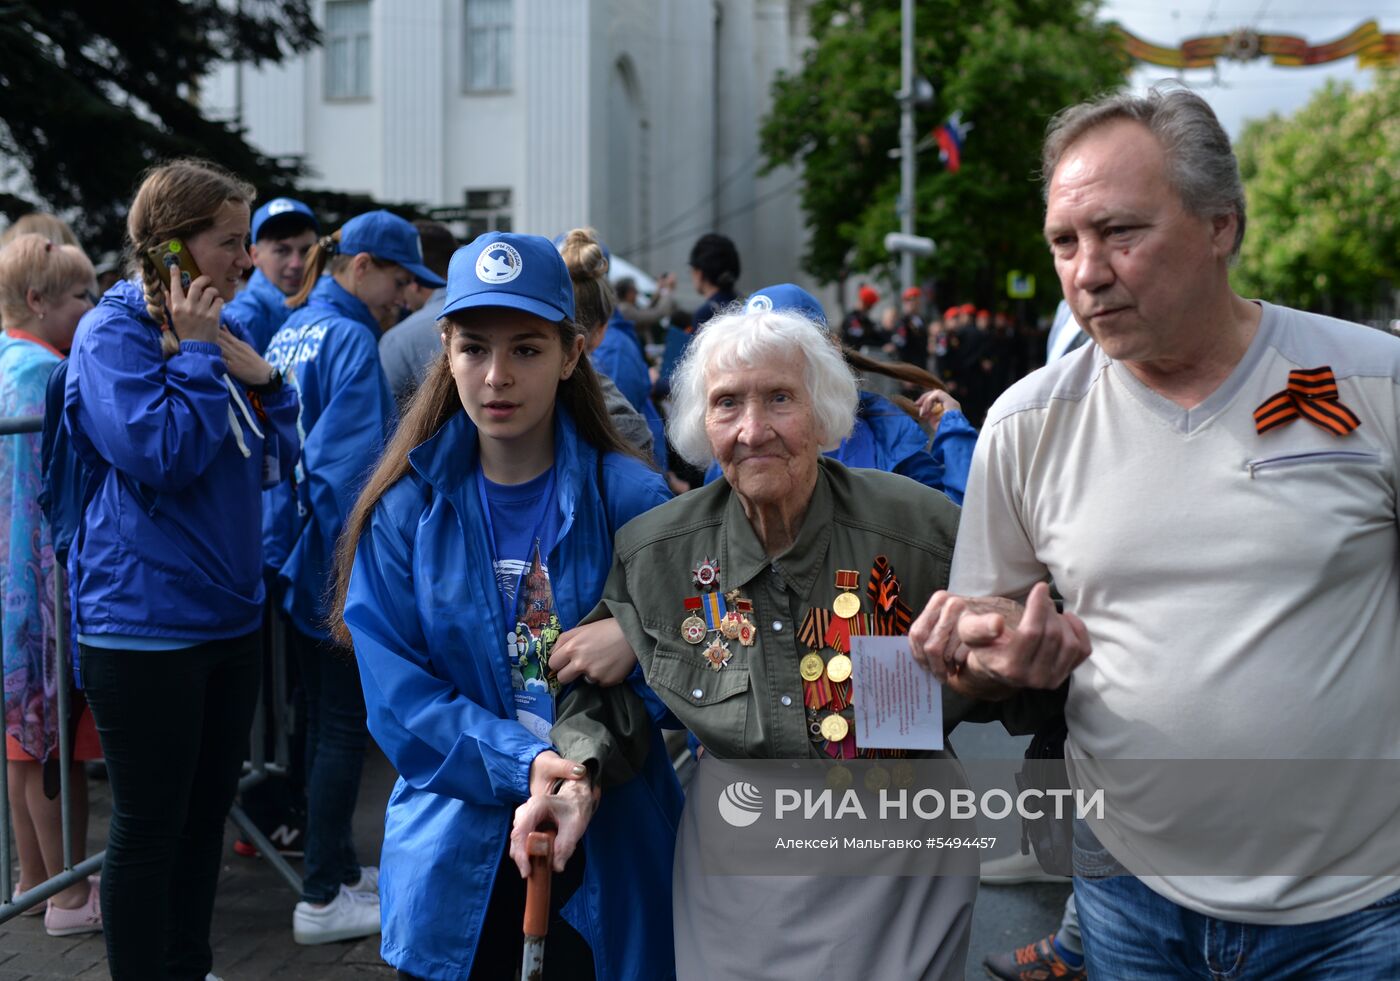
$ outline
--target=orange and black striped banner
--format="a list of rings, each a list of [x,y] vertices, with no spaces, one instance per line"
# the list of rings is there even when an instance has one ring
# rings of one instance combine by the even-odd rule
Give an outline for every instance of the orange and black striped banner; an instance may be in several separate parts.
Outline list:
[[[1257,433],[1261,434],[1289,423],[1300,416],[1338,436],[1347,436],[1361,425],[1360,419],[1340,401],[1337,384],[1331,367],[1325,366],[1312,369],[1297,369],[1290,371],[1287,388],[1268,399],[1255,410],[1254,415]]]

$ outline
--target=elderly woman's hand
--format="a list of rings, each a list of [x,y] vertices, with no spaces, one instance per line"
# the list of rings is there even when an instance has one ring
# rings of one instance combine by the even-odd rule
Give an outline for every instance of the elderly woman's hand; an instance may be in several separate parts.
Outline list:
[[[598,805],[601,793],[586,779],[564,780],[554,793],[550,787],[541,792],[533,792],[530,798],[516,809],[510,838],[509,851],[523,879],[529,876],[529,857],[526,851],[526,842],[530,833],[550,824],[557,828],[553,857],[554,872],[561,872],[580,841]]]
[[[1073,613],[1056,613],[1047,583],[1039,583],[1032,590],[1024,607],[1001,597],[968,598],[941,591],[934,594],[909,631],[915,659],[934,674],[940,682],[969,697],[984,699],[1005,698],[1022,688],[1057,689],[1092,652],[1085,624]]]
[[[611,618],[567,630],[561,634],[551,649],[549,665],[561,684],[568,684],[581,677],[587,682],[607,686],[615,685],[625,680],[637,663],[637,658],[617,621]]]
[[[171,269],[169,296],[169,309],[173,328],[177,338],[182,341],[200,341],[210,343],[217,343],[220,327],[220,316],[224,303],[208,275],[200,275],[190,282],[187,292],[183,287],[179,267]]]

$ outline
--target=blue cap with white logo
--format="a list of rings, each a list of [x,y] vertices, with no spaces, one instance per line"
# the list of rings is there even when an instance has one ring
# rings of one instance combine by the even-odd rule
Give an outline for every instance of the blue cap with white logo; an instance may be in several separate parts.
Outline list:
[[[271,220],[274,227],[286,226],[300,228],[308,228],[319,234],[320,226],[315,214],[309,206],[298,200],[285,197],[279,197],[266,202],[253,214],[251,224],[251,238],[254,243],[258,242],[265,225]]]
[[[488,231],[454,254],[449,265],[446,300],[440,316],[475,307],[509,307],[555,322],[574,317],[574,294],[567,265],[550,240],[541,236]]]
[[[351,256],[364,252],[380,260],[396,263],[404,268],[423,284],[436,288],[445,285],[445,281],[424,265],[421,241],[417,229],[408,221],[387,211],[377,210],[359,215],[346,222],[341,229],[338,253]]]
[[[745,303],[744,312],[749,313],[776,310],[787,310],[799,313],[814,321],[823,328],[829,328],[827,319],[821,304],[807,291],[793,284],[786,283],[763,288],[753,293]]]

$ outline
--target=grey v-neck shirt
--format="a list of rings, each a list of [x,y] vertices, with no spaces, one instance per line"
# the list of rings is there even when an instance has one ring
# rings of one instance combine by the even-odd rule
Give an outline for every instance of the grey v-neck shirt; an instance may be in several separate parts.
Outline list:
[[[1400,341],[1378,331],[1263,303],[1262,322],[1244,358],[1215,393],[1189,411],[1157,394],[1095,346],[1083,348],[1014,385],[993,407],[976,449],[949,587],[957,593],[1022,596],[1047,574],[1089,629],[1094,655],[1075,672],[1067,705],[1069,756],[1082,760],[1400,759],[1400,536],[1397,532],[1397,462],[1400,458]],[[1257,830],[1271,803],[1228,793],[1203,799],[1168,793],[1146,765],[1140,779],[1123,781],[1105,819],[1090,824],[1110,853],[1131,868],[1165,873],[1142,878],[1158,894],[1199,912],[1245,923],[1310,923],[1360,909],[1400,888],[1400,793],[1364,809],[1344,793],[1307,801],[1310,828],[1292,843],[1317,871],[1365,868],[1375,873],[1351,877],[1173,875],[1191,859],[1177,851],[1205,829],[1221,829],[1216,842],[1244,858],[1257,846],[1259,871],[1284,867]],[[1286,386],[1291,370],[1331,366],[1344,404],[1363,420],[1359,430],[1340,437],[1301,418],[1261,435],[1255,432],[1254,409]]]

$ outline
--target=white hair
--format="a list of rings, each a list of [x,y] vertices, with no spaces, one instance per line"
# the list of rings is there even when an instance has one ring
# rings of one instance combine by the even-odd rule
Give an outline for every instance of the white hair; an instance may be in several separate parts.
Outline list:
[[[823,452],[837,448],[853,429],[858,400],[857,378],[828,334],[818,323],[793,311],[767,311],[745,312],[738,310],[711,319],[691,341],[671,380],[672,403],[667,433],[674,449],[691,464],[704,469],[714,457],[705,427],[708,376],[711,371],[753,367],[796,353],[804,359],[804,378],[812,410],[815,429]]]

